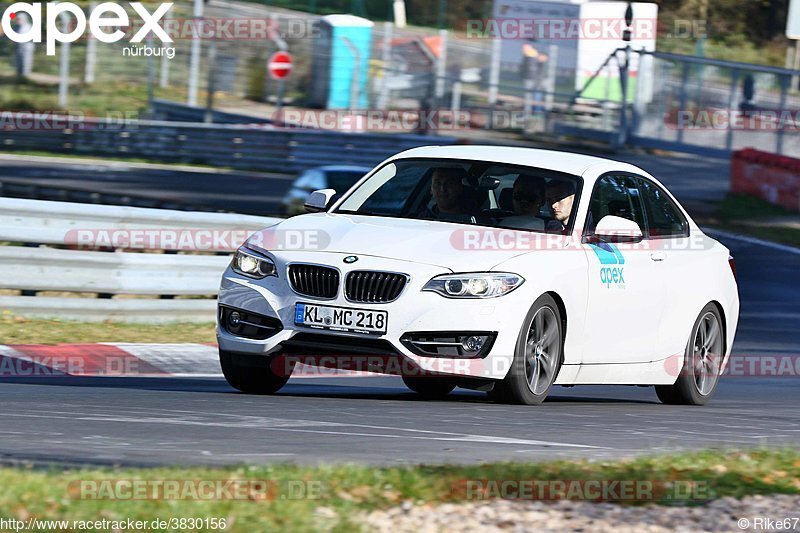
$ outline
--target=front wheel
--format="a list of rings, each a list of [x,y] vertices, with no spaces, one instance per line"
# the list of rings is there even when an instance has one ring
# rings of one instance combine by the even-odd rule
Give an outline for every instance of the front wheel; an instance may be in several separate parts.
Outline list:
[[[550,295],[543,295],[535,302],[524,323],[520,333],[511,368],[505,379],[495,385],[490,397],[506,402],[529,405],[537,405],[542,403],[548,394],[558,374],[562,358],[562,320],[558,306]]]
[[[725,342],[720,314],[716,306],[710,303],[701,312],[693,327],[691,335],[685,351],[683,365],[675,384],[666,386],[656,386],[656,393],[659,399],[666,404],[683,405],[704,405],[709,401],[717,385],[725,350]]]
[[[290,372],[284,372],[281,376],[270,367],[271,358],[257,355],[242,355],[220,350],[219,354],[221,367],[225,378],[230,385],[236,389],[247,394],[257,394],[262,395],[275,393],[285,385],[290,376]]]

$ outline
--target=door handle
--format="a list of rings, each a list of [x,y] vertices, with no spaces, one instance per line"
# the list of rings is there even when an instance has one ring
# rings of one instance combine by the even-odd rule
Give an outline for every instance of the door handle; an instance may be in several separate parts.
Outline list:
[[[664,261],[666,258],[666,253],[662,251],[657,251],[659,252],[654,252],[650,254],[651,261],[652,260],[658,262]]]

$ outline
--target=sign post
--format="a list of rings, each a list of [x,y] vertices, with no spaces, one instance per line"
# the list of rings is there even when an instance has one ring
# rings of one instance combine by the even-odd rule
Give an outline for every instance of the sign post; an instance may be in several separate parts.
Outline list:
[[[278,88],[276,106],[276,117],[280,112],[283,104],[284,86],[284,81],[292,71],[293,65],[293,58],[288,52],[282,51],[278,51],[269,58],[267,65],[267,69],[271,77],[278,82]]]
[[[800,0],[789,0],[789,4],[787,17],[786,36],[795,41],[795,48],[793,56],[793,63],[790,67],[795,70],[800,70]],[[793,91],[798,89],[798,77],[793,75],[790,85]]]

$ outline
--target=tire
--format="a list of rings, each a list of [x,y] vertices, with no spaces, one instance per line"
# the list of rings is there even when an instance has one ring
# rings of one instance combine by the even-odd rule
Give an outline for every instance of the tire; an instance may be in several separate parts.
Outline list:
[[[446,378],[428,377],[415,377],[403,376],[403,381],[407,387],[419,395],[426,399],[440,399],[445,397],[452,392],[455,387],[454,383]]]
[[[674,405],[705,405],[711,398],[716,388],[725,351],[725,343],[723,323],[718,308],[710,303],[703,308],[693,326],[686,348],[682,368],[674,385],[660,385],[655,387],[657,396],[662,403]]]
[[[558,375],[563,357],[563,343],[562,318],[555,300],[549,295],[545,294],[536,301],[528,313],[520,331],[511,368],[505,378],[495,386],[489,397],[501,402],[528,405],[538,405],[544,401]]]
[[[277,375],[269,365],[273,359],[265,356],[251,355],[242,355],[220,350],[219,354],[221,367],[226,380],[234,388],[244,393],[261,395],[274,394],[286,384],[291,374],[290,370],[285,376]]]

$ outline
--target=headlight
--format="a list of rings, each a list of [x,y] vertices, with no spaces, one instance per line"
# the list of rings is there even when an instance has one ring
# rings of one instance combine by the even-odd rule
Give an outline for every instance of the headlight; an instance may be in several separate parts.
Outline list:
[[[450,298],[491,298],[501,296],[512,291],[524,282],[524,278],[518,275],[510,273],[465,273],[438,276],[432,279],[423,287],[422,291],[433,291]]]
[[[235,253],[232,263],[232,267],[234,271],[245,276],[257,279],[262,279],[268,276],[277,276],[277,271],[274,262],[267,258],[244,248],[239,248]]]

